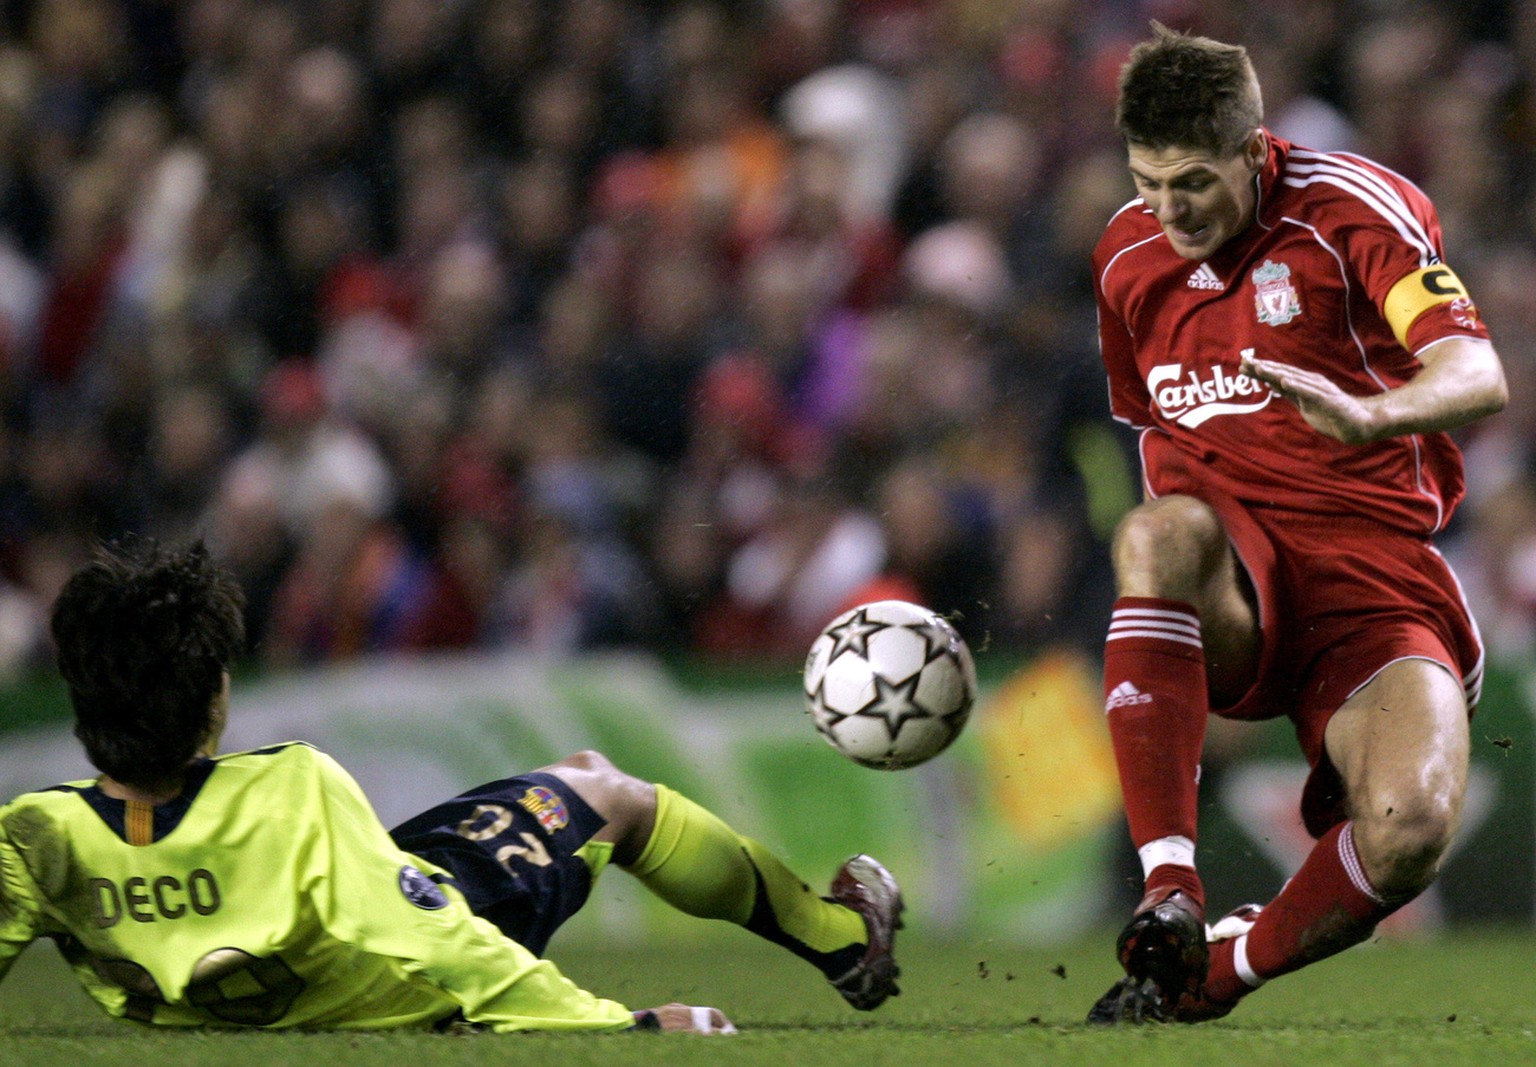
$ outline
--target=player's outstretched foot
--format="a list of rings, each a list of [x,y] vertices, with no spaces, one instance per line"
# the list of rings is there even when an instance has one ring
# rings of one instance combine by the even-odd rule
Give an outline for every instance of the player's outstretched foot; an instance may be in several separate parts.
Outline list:
[[[1203,990],[1198,995],[1181,997],[1173,1010],[1172,1017],[1175,1022],[1190,1024],[1208,1021],[1225,1017],[1236,1007],[1236,1002],[1224,1002],[1212,1000]]]
[[[1136,979],[1128,976],[1115,983],[1091,1008],[1086,1021],[1094,1025],[1140,1024],[1150,1022],[1166,1022],[1169,1018],[1161,993],[1152,979]]]
[[[1171,887],[1154,890],[1146,896],[1117,940],[1117,955],[1129,979],[1115,985],[1092,1008],[1087,1021],[1098,1023],[1134,1023],[1169,1020],[1180,999],[1198,997],[1209,966],[1209,953],[1201,907],[1185,893]],[[1159,1002],[1155,1012],[1141,1001],[1151,998]]]
[[[889,997],[900,992],[895,980],[901,972],[893,956],[894,935],[902,926],[901,914],[904,908],[898,884],[886,868],[870,856],[861,854],[846,861],[834,877],[828,897],[860,914],[866,926],[868,941],[864,956],[843,975],[829,980],[854,1009],[865,1011],[876,1009]]]
[[[1213,953],[1230,952],[1230,946],[1221,943],[1234,941],[1250,931],[1262,910],[1258,904],[1246,904],[1234,909],[1215,923],[1206,927],[1206,936]],[[1197,995],[1181,995],[1174,1009],[1173,1018],[1180,1023],[1195,1023],[1224,1017],[1237,1006],[1238,1000],[1215,1000],[1207,986],[1202,986]]]

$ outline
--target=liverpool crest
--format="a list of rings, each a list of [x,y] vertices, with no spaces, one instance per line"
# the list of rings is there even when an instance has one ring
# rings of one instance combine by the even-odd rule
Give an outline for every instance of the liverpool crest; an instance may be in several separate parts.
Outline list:
[[[1287,265],[1267,260],[1251,274],[1256,289],[1255,302],[1258,320],[1262,325],[1279,326],[1287,324],[1301,314],[1298,294],[1290,279],[1291,270]]]

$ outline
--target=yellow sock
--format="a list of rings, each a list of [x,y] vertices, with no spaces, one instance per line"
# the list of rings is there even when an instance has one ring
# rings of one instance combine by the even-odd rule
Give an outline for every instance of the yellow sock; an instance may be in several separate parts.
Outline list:
[[[863,948],[868,939],[862,917],[842,905],[823,899],[760,843],[737,834],[725,822],[691,800],[658,784],[655,828],[646,849],[628,870],[661,899],[691,916],[729,920],[787,948],[830,973],[846,971],[846,949]]]

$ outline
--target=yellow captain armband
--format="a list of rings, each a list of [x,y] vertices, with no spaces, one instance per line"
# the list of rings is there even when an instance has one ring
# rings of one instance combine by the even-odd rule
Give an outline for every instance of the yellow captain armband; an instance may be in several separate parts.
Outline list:
[[[1469,298],[1461,281],[1450,268],[1442,264],[1436,264],[1413,272],[1400,279],[1387,294],[1382,310],[1399,343],[1408,348],[1408,332],[1414,321],[1424,312],[1437,305]]]

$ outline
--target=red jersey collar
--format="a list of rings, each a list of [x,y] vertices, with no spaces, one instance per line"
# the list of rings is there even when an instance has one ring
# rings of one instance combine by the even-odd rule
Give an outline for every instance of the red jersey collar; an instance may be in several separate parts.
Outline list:
[[[1263,127],[1269,147],[1268,155],[1259,172],[1254,176],[1256,199],[1253,221],[1213,253],[1207,260],[1214,263],[1241,258],[1250,244],[1262,234],[1271,230],[1277,220],[1272,210],[1281,193],[1281,180],[1293,143],[1272,134],[1267,127]]]
[[[1276,136],[1266,128],[1262,128],[1269,145],[1269,152],[1264,164],[1256,176],[1257,196],[1255,211],[1255,222],[1263,229],[1272,229],[1275,219],[1266,217],[1266,212],[1278,198],[1280,180],[1293,144]]]

